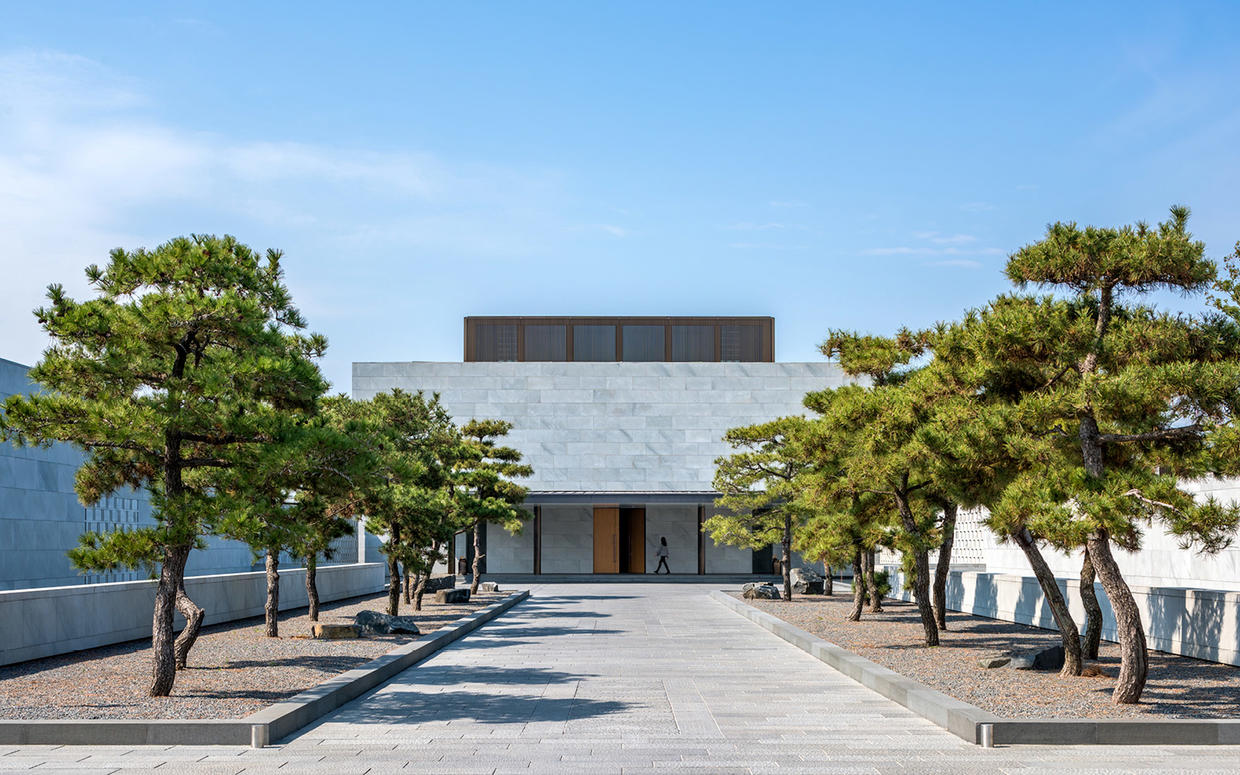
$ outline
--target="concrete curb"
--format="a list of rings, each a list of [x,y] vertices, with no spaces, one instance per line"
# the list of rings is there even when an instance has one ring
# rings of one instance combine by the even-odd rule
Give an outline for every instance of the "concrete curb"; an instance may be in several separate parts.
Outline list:
[[[85,720],[0,720],[0,745],[252,745],[260,747],[289,735],[337,708],[382,684],[404,670],[485,624],[529,597],[529,591],[520,591],[509,596],[425,637],[400,646],[362,666],[334,677],[285,701],[269,706],[242,719],[187,720],[183,719]]]
[[[1191,719],[1143,720],[1117,719],[1007,719],[937,691],[839,647],[758,609],[721,591],[715,590],[709,594],[716,601],[832,667],[850,678],[905,707],[966,741],[982,745],[984,732],[989,733],[993,744],[1072,744],[1149,745],[1171,744],[1190,745],[1240,744],[1240,720]]]

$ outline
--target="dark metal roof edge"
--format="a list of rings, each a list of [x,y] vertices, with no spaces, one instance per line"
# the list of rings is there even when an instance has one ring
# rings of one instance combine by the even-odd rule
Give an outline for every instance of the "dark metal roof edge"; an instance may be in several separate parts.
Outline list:
[[[552,504],[565,504],[642,503],[689,504],[713,503],[718,494],[712,491],[631,491],[627,492],[605,491],[531,491],[524,502],[529,505]]]

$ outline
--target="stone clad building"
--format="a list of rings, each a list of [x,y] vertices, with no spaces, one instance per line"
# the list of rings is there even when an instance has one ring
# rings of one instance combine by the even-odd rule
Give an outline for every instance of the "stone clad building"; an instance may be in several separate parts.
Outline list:
[[[712,512],[714,460],[730,450],[721,440],[726,429],[806,412],[801,402],[806,392],[842,385],[848,380],[835,363],[775,363],[772,318],[504,318],[466,317],[464,362],[353,363],[353,397],[363,400],[393,388],[439,394],[448,411],[460,422],[473,418],[504,419],[514,423],[507,443],[519,449],[536,473],[523,483],[531,489],[526,505],[533,515],[518,536],[490,525],[485,537],[485,571],[494,574],[605,574],[650,573],[656,568],[660,538],[667,538],[670,570],[677,574],[770,574],[773,550],[754,551],[716,544],[698,529]],[[462,538],[456,547],[462,555],[469,550]]]

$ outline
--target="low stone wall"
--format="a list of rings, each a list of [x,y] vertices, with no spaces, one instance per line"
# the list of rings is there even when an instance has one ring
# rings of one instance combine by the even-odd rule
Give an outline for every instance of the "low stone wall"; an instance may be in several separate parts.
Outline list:
[[[150,637],[156,580],[55,587],[0,592],[0,665]],[[266,592],[265,572],[186,577],[186,591],[206,612],[205,625],[212,625],[263,614]],[[377,592],[384,587],[385,567],[380,563],[324,566],[318,569],[316,582],[322,603]],[[284,610],[307,606],[303,568],[289,568],[280,572],[280,609]],[[183,619],[177,615],[177,627],[183,626]]]
[[[1149,648],[1168,653],[1240,666],[1240,592],[1170,587],[1129,586],[1141,611]],[[1057,630],[1053,615],[1034,576],[952,570],[947,585],[947,608],[951,610]],[[1085,627],[1085,612],[1080,600],[1078,579],[1062,579],[1058,582],[1079,628]],[[1103,615],[1102,638],[1111,641],[1118,640],[1114,615],[1101,584],[1096,582],[1095,587]],[[890,576],[893,597],[911,602],[912,592],[903,588],[907,580],[898,566],[884,565]]]

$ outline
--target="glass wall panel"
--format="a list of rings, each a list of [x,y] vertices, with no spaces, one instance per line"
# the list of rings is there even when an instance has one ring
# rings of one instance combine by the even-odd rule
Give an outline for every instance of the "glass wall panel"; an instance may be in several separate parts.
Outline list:
[[[665,326],[659,325],[625,325],[622,329],[623,360],[633,362],[665,361]]]
[[[518,356],[517,337],[517,324],[503,324],[483,323],[476,326],[475,357],[477,361],[516,361]]]
[[[715,361],[715,327],[711,325],[673,325],[672,330],[672,361]]]
[[[573,361],[616,361],[616,329],[614,325],[573,325]]]
[[[526,324],[524,328],[524,361],[566,361],[566,325],[534,325]]]
[[[732,361],[756,362],[761,360],[762,329],[760,325],[744,324],[721,326],[721,361]]]

